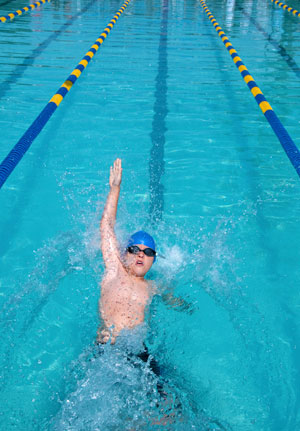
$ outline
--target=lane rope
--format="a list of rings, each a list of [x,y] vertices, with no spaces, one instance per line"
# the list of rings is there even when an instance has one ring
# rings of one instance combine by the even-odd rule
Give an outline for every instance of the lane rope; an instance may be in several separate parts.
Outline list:
[[[3,22],[11,21],[16,17],[28,12],[42,5],[42,4],[49,3],[52,1],[50,0],[40,0],[27,6],[14,12],[12,12],[5,16],[1,16],[0,18],[0,22],[5,23]]]
[[[271,0],[271,2],[282,8],[287,11],[292,13],[294,15],[300,17],[300,12],[298,10],[294,9],[286,4],[281,2],[278,0]]]
[[[239,56],[219,24],[216,20],[211,12],[205,4],[204,0],[200,0],[201,5],[222,41],[231,56],[232,59],[256,101],[273,130],[281,144],[294,168],[299,176],[300,178],[300,152],[292,139],[263,94]]]
[[[39,134],[67,94],[75,83],[96,53],[116,23],[127,7],[131,0],[126,0],[121,7],[116,13],[103,31],[98,39],[94,43],[89,50],[71,73],[65,82],[61,86],[38,116],[30,126],[0,165],[0,189],[29,148],[34,140]]]

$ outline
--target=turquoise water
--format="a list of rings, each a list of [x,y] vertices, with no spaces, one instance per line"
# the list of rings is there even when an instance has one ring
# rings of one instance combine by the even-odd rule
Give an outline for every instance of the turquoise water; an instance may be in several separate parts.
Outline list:
[[[95,430],[132,429],[293,431],[300,429],[299,306],[299,179],[198,1],[144,2],[133,0],[99,51],[0,191],[1,220],[0,229],[1,274],[0,427],[6,430]],[[0,154],[2,160],[95,41],[121,4],[115,1],[68,2],[56,1],[1,26],[0,121],[2,136]],[[100,251],[98,226],[108,189],[108,168],[116,156],[123,158],[123,181],[116,231],[122,242],[131,231],[145,228],[155,236],[160,251],[167,259],[159,259],[149,275],[165,289],[172,289],[191,304],[189,312],[169,308],[157,297],[149,309],[146,329],[136,334],[124,334],[124,344],[140,343],[147,332],[147,345],[161,366],[168,383],[168,392],[181,403],[181,408],[171,407],[176,418],[166,426],[153,424],[160,413],[155,379],[147,366],[132,366],[119,345],[114,351],[109,345],[103,356],[96,355],[94,343],[98,322],[97,304],[103,267]],[[213,1],[207,3],[266,97],[296,143],[299,147],[300,43],[298,19],[267,1]],[[24,6],[24,2],[0,2],[2,15]],[[288,3],[299,10],[296,0]]]

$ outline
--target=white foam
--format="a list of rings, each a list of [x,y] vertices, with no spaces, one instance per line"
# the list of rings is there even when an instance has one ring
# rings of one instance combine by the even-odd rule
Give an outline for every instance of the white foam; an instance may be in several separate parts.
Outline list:
[[[166,257],[161,259],[158,255],[157,262],[157,266],[159,271],[163,271],[166,275],[166,269],[167,271],[167,275],[168,277],[172,277],[177,273],[180,268],[185,265],[185,260],[183,251],[181,250],[179,246],[175,245],[169,248],[168,248],[167,252],[162,251],[162,255]]]

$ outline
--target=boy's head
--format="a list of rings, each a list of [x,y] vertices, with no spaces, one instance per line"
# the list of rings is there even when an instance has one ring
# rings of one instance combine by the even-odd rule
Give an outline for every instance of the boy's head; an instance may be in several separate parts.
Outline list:
[[[150,269],[152,265],[156,259],[155,242],[151,235],[143,231],[138,231],[131,236],[128,241],[126,249],[126,264],[131,271],[138,277],[143,277]]]

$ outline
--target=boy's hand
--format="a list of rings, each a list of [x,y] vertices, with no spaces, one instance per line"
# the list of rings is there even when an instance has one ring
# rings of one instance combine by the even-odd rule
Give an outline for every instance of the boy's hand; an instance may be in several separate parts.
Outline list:
[[[110,167],[110,176],[109,181],[110,187],[116,186],[120,186],[122,178],[122,172],[121,159],[117,159],[114,161],[114,165]]]

